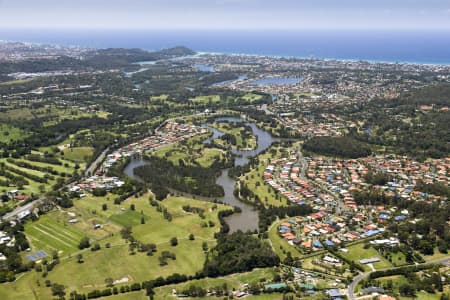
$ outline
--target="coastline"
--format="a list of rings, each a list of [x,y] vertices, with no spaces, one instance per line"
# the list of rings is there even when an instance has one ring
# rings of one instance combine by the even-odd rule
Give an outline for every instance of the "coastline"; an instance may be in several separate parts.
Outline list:
[[[385,32],[385,31],[273,31],[266,32],[258,31],[172,31],[146,30],[93,30],[89,31],[77,30],[46,30],[30,32],[23,30],[6,30],[0,28],[0,40],[7,41],[41,45],[63,46],[69,48],[99,49],[114,48],[137,48],[149,51],[156,51],[182,45],[194,50],[201,54],[215,54],[313,60],[372,63],[399,65],[450,66],[450,58],[446,50],[450,47],[449,31],[422,31],[418,32],[406,31]]]
[[[197,55],[219,55],[238,56],[242,56],[264,58],[292,59],[308,60],[317,61],[330,61],[349,62],[354,63],[361,62],[373,64],[403,65],[413,65],[436,66],[450,66],[450,61],[445,63],[427,62],[399,60],[397,61],[384,60],[370,59],[346,58],[322,57],[309,57],[298,55],[299,56],[285,55],[271,55],[250,53],[218,52],[203,51],[199,51],[192,49],[197,52]]]

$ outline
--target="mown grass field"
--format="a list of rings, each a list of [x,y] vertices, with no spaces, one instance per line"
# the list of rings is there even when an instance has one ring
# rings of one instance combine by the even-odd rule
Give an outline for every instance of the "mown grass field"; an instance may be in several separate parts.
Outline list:
[[[214,240],[214,233],[218,231],[220,227],[219,221],[217,215],[218,211],[226,209],[225,205],[218,204],[180,197],[176,197],[172,196],[159,203],[169,211],[172,216],[172,221],[170,222],[163,218],[162,213],[157,211],[155,207],[150,206],[146,197],[132,198],[126,201],[130,204],[134,204],[136,208],[136,212],[143,212],[144,215],[149,217],[149,221],[144,224],[139,224],[133,228],[133,235],[139,240],[145,242],[164,243],[168,242],[171,237],[176,237],[179,239],[186,239],[190,234],[194,234],[195,238],[210,241]],[[185,212],[182,208],[183,205],[189,205],[192,207],[202,208],[205,212],[205,217],[203,220],[198,214]],[[203,228],[202,224],[208,223],[211,220],[215,225],[212,227],[207,226]]]
[[[31,271],[24,274],[16,282],[3,285],[4,289],[0,289],[0,299],[52,299],[50,288],[44,286],[44,280],[65,285],[67,293],[74,290],[85,293],[95,289],[105,289],[105,279],[109,277],[115,279],[128,278],[128,284],[153,279],[160,276],[165,277],[174,273],[192,275],[203,268],[205,257],[202,243],[207,242],[209,249],[215,245],[214,234],[219,228],[218,211],[227,208],[226,206],[182,197],[170,197],[158,203],[172,215],[172,222],[167,221],[159,211],[149,203],[150,193],[137,197],[132,197],[118,205],[113,204],[114,195],[109,194],[104,197],[88,197],[74,200],[74,207],[63,210],[55,210],[41,217],[36,222],[28,222],[25,227],[25,233],[32,243],[33,250],[42,249],[51,254],[53,250],[59,251],[61,261],[44,279],[41,273]],[[129,244],[120,237],[120,228],[132,225],[132,233],[135,238],[145,243],[155,243],[158,251],[150,257],[144,252],[130,253]],[[79,251],[77,247],[82,236],[88,236],[92,243],[99,243],[101,250],[93,252],[89,249]],[[170,251],[176,255],[176,260],[169,259],[167,266],[160,266],[159,259],[161,251]],[[187,213],[182,208],[183,204],[204,209],[204,220],[197,213]],[[129,295],[123,295],[121,299],[138,299],[132,297],[141,293],[133,293]],[[203,228],[202,223],[213,221],[216,226]],[[177,237],[178,245],[174,247],[170,243],[171,237]],[[82,253],[84,263],[80,264],[77,261],[77,253]],[[74,224],[67,223],[70,218],[77,218],[78,222]],[[94,229],[93,224],[103,224],[102,229]],[[107,209],[102,211],[102,205],[107,203]],[[194,240],[189,239],[190,233],[194,234]],[[141,224],[141,217],[144,217],[145,224]],[[104,246],[110,243],[110,249]],[[136,210],[130,209],[133,204]]]
[[[91,147],[75,147],[71,148],[68,148],[64,149],[64,155],[63,157],[68,160],[78,163],[82,163],[88,160],[92,157],[94,149]]]
[[[186,165],[198,165],[202,167],[207,168],[214,164],[217,161],[227,160],[225,151],[217,148],[206,148],[202,142],[208,135],[201,135],[192,138],[181,144],[173,144],[162,147],[149,153],[160,158],[164,158],[170,161],[175,165],[179,165],[181,160]]]
[[[243,100],[250,102],[252,102],[260,100],[262,97],[261,95],[252,93],[248,93],[243,96],[242,97]]]
[[[41,216],[37,221],[29,222],[25,225],[25,230],[32,246],[32,251],[40,250],[44,250],[50,255],[52,251],[56,251],[61,255],[66,255],[78,251],[78,246],[80,239],[86,234],[65,223],[61,223],[54,219],[53,214]]]
[[[222,132],[235,136],[236,140],[236,145],[229,145],[224,141],[220,139],[216,139],[215,142],[228,146],[239,149],[247,148],[251,149],[255,149],[257,145],[257,141],[255,136],[252,132],[247,130],[242,124],[238,123],[218,122],[220,123],[212,123],[211,126],[216,128]],[[243,134],[248,134],[251,138],[245,138]]]
[[[198,96],[194,98],[188,99],[195,103],[208,104],[216,104],[220,102],[220,96],[218,95],[201,95],[203,96]]]
[[[31,81],[33,79],[15,79],[17,80],[13,80],[2,82],[0,82],[0,86],[6,86],[10,85],[21,84]]]
[[[50,288],[45,287],[44,281],[49,280],[53,283],[63,284],[68,292],[75,290],[86,293],[92,290],[106,288],[105,279],[109,277],[115,280],[128,278],[127,284],[149,280],[162,276],[166,277],[174,273],[191,275],[202,269],[205,257],[202,251],[202,242],[198,240],[182,240],[175,248],[167,244],[157,245],[158,251],[152,256],[148,256],[144,253],[130,254],[128,244],[116,245],[93,252],[89,250],[81,252],[84,262],[79,264],[75,255],[61,259],[61,263],[56,266],[44,279],[41,273],[31,271],[26,273],[15,282],[2,285],[0,292],[0,299],[53,299]],[[158,258],[161,252],[167,250],[176,254],[176,260],[168,259],[168,265],[161,267]],[[39,280],[40,285],[36,285]]]
[[[364,249],[364,243],[360,243],[347,247],[349,251],[346,253],[341,252],[342,255],[348,259],[353,261],[359,264],[360,259],[366,259],[376,257],[380,259],[380,262],[373,263],[374,268],[378,270],[392,267],[392,264],[388,261],[380,254],[376,250],[371,247],[367,249]],[[370,267],[366,265],[362,265],[363,269],[367,271],[371,271]]]

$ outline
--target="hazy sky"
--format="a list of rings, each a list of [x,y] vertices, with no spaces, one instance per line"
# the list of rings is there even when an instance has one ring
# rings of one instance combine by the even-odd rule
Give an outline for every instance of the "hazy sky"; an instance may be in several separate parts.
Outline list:
[[[108,28],[179,29],[349,29],[450,29],[450,0],[298,0],[101,0],[0,0],[0,28],[51,28],[55,29],[76,28]]]

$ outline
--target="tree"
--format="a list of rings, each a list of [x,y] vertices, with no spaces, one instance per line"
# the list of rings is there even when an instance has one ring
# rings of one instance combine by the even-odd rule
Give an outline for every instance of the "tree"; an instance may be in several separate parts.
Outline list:
[[[178,241],[176,237],[173,237],[170,241],[171,246],[175,247],[176,246],[178,245]]]
[[[404,284],[399,287],[399,291],[402,296],[413,297],[415,296],[415,290],[413,286],[411,284],[407,283],[405,284]]]
[[[189,236],[189,240],[195,240],[195,238],[193,234],[191,233]]]
[[[81,254],[77,254],[77,262],[81,264],[81,263],[85,262],[83,260],[83,255]]]
[[[208,250],[208,245],[206,241],[205,240],[202,244],[202,250],[205,252],[209,251]]]
[[[78,246],[79,249],[83,249],[91,247],[90,246],[90,242],[88,237],[83,237],[80,241],[79,245]]]
[[[102,210],[105,211],[107,210],[107,204],[102,204]]]
[[[38,187],[40,192],[43,193],[46,191],[45,185],[39,185],[39,187]]]
[[[145,224],[145,220],[144,216],[141,216],[141,224]]]
[[[63,297],[66,293],[65,294],[65,289],[64,285],[60,284],[54,283],[51,288],[52,292],[52,295],[57,296],[59,296],[60,298],[64,298]]]
[[[107,287],[112,287],[114,282],[112,278],[110,277],[109,277],[105,279],[105,283]]]
[[[133,204],[130,205],[130,210],[135,211],[135,205]]]

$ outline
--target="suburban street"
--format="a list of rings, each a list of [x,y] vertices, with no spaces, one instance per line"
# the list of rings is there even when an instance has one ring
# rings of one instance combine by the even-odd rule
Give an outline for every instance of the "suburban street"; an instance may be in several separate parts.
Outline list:
[[[358,299],[355,296],[354,291],[359,282],[368,277],[372,272],[363,272],[365,273],[360,273],[360,274],[353,278],[353,280],[348,287],[348,296],[350,300],[354,300]],[[418,266],[435,264],[439,264],[450,265],[450,258],[446,257],[448,258],[443,258],[436,260],[427,262],[420,264],[416,265]],[[379,271],[383,271],[399,269],[404,267],[406,266],[403,266],[399,267],[376,270]]]
[[[109,147],[107,147],[89,166],[90,167],[86,168],[85,173],[84,173],[87,178],[89,175],[89,174],[93,175],[93,174],[98,167],[98,166],[104,159],[109,150]]]
[[[30,202],[23,206],[20,206],[16,208],[12,211],[8,213],[5,214],[2,218],[2,219],[6,220],[14,218],[16,216],[22,212],[26,211],[27,210],[31,211],[34,205],[39,203],[45,198],[41,196],[41,197],[37,199]]]

